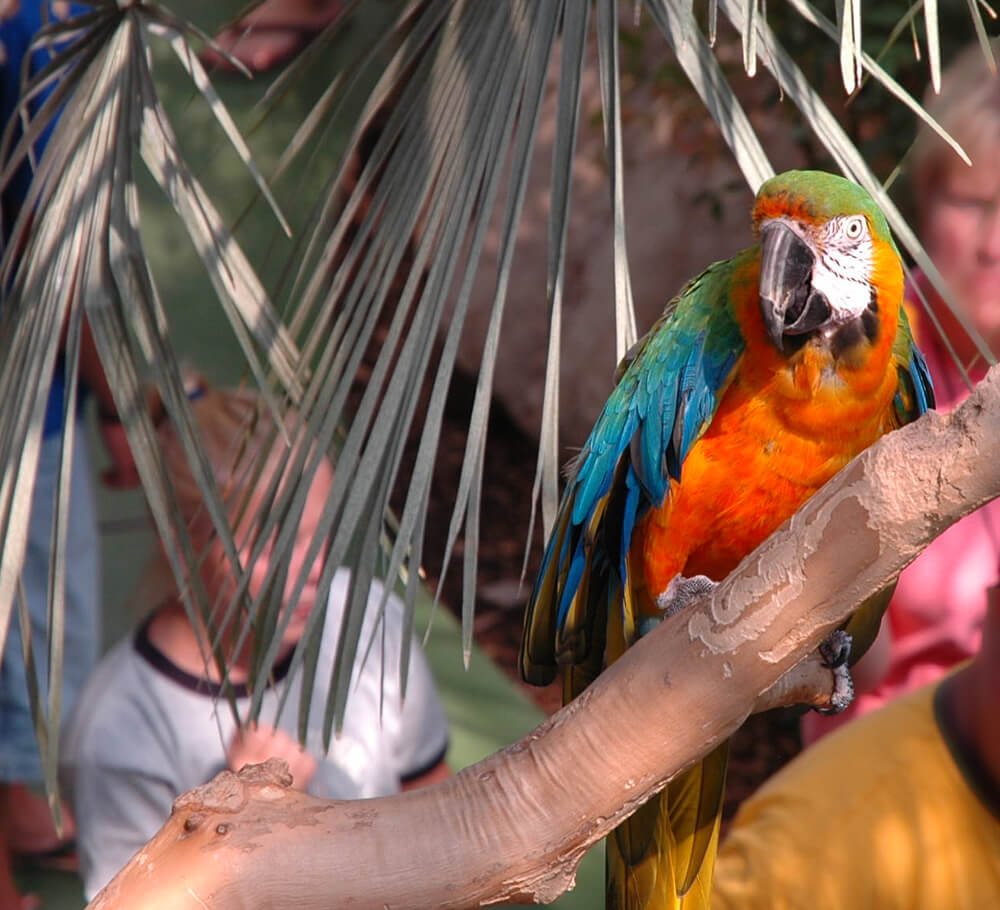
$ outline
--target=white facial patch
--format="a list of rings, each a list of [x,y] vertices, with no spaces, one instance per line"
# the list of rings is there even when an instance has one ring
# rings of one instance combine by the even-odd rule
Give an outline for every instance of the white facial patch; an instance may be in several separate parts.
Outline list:
[[[819,230],[814,247],[817,256],[812,273],[812,288],[825,296],[831,307],[834,325],[843,323],[862,314],[870,302],[873,243],[867,219],[862,214],[834,217]]]

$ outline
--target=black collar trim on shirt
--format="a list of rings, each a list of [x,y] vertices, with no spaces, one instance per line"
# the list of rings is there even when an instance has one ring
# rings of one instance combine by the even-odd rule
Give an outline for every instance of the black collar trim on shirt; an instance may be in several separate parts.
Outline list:
[[[222,685],[218,682],[194,675],[178,666],[151,642],[148,634],[150,624],[156,614],[155,610],[136,630],[133,643],[136,652],[154,668],[182,687],[199,694],[219,698],[226,694]],[[290,669],[294,650],[274,666],[268,680],[268,686],[284,680]],[[250,695],[250,688],[244,683],[230,685],[233,696],[237,698],[244,698]]]
[[[970,788],[989,812],[1000,820],[1000,781],[996,780],[984,766],[978,755],[959,729],[949,703],[950,698],[949,685],[951,678],[947,678],[935,689],[933,701],[934,717],[945,743],[961,774]]]
[[[446,736],[442,749],[429,760],[425,764],[409,770],[399,776],[401,783],[407,783],[424,776],[440,764],[445,761],[450,744],[450,739]]]

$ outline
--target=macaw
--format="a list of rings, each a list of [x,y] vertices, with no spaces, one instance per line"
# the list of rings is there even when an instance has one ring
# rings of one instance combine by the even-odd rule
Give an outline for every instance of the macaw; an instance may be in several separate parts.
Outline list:
[[[619,366],[614,388],[580,454],[574,461],[526,614],[519,666],[525,681],[545,686],[562,671],[565,700],[575,697],[649,627],[694,599],[728,574],[838,470],[887,431],[910,422],[934,405],[931,381],[901,306],[904,282],[900,258],[883,214],[866,191],[844,178],[822,172],[790,171],[764,182],[755,199],[752,220],[756,245],[710,267],[687,284]],[[624,910],[708,907],[728,754],[724,744],[675,779],[607,838],[607,906]],[[852,662],[873,640],[890,590],[860,609],[846,626]],[[846,659],[842,646],[831,667]]]

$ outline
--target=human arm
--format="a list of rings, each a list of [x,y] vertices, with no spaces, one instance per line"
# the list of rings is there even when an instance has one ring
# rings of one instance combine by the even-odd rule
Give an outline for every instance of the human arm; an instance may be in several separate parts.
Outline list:
[[[224,768],[221,745],[214,753],[199,747],[197,757],[204,760],[193,764],[183,744],[194,713],[180,688],[152,668],[136,648],[132,635],[112,647],[89,677],[63,729],[60,760],[60,781],[76,820],[80,871],[88,897],[97,892],[169,817],[175,796]]]

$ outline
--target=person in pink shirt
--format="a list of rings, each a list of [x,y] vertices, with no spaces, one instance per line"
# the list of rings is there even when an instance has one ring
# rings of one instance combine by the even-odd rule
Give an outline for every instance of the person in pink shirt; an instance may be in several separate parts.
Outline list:
[[[990,72],[979,43],[965,49],[943,75],[941,94],[925,96],[924,104],[933,117],[963,146],[973,163],[967,167],[944,142],[925,128],[913,149],[912,179],[922,243],[966,314],[995,356],[1000,354],[1000,154],[1000,77]],[[986,589],[998,582],[1000,559],[1000,500],[995,500],[947,530],[901,575],[877,641],[855,669],[856,700],[848,710],[837,716],[806,715],[802,721],[803,742],[807,744],[854,717],[871,711],[895,696],[936,679],[978,651],[986,608]],[[911,285],[908,296],[917,340],[926,358],[933,379],[938,411],[950,411],[970,393],[967,382]],[[977,348],[924,275],[916,271],[914,279],[974,383],[983,377],[988,367]],[[992,39],[994,57],[1000,58],[1000,39]]]

